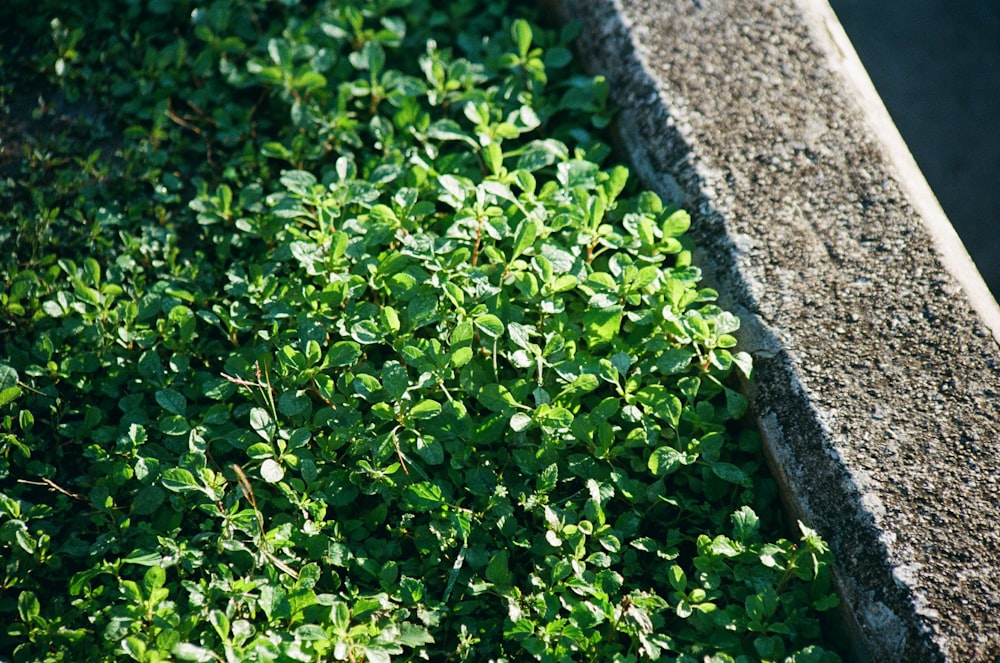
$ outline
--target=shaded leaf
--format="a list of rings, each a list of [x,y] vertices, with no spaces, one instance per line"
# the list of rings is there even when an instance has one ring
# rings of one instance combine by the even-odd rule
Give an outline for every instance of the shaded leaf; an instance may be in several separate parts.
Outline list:
[[[492,383],[482,386],[477,394],[477,400],[488,409],[495,412],[501,412],[506,411],[517,406],[517,402],[507,388],[500,384]]]
[[[340,367],[347,366],[354,363],[361,355],[361,349],[357,343],[350,341],[340,341],[333,344],[330,348],[327,359],[330,365],[336,367]]]
[[[715,475],[729,482],[742,485],[748,485],[749,479],[745,472],[735,465],[723,462],[718,462],[711,465],[712,470]]]
[[[187,399],[179,392],[173,389],[162,389],[155,392],[155,398],[158,404],[166,410],[172,413],[183,417],[186,413]]]

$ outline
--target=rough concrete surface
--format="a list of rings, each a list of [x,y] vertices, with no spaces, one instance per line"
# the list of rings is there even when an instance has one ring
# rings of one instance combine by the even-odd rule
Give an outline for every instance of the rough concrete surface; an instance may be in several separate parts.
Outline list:
[[[580,50],[592,71],[606,75],[621,110],[617,123],[623,148],[646,183],[693,211],[706,276],[744,320],[743,342],[758,362],[751,395],[779,478],[786,482],[789,509],[822,533],[836,553],[836,575],[844,601],[845,655],[850,661],[995,661],[1000,651],[1000,348],[954,276],[943,265],[940,251],[911,200],[912,186],[906,186],[848,83],[819,42],[802,9],[807,0],[557,0],[563,15],[584,21]]]

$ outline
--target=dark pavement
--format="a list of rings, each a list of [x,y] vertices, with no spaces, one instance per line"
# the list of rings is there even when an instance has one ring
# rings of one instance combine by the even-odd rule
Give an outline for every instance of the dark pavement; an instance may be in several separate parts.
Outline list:
[[[991,290],[1000,300],[1000,0],[829,0],[909,148]]]

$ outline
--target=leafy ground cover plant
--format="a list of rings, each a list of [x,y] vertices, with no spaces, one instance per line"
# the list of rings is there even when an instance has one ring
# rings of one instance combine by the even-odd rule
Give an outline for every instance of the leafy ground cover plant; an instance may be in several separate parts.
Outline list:
[[[23,161],[3,160],[0,431],[1,656],[18,661],[405,661],[837,661],[822,645],[818,615],[833,606],[826,544],[808,528],[782,539],[774,488],[760,464],[758,435],[743,422],[747,404],[736,383],[751,373],[750,357],[734,348],[739,319],[718,307],[690,260],[687,214],[634,187],[601,138],[610,118],[604,81],[577,73],[568,47],[573,29],[540,29],[529,6],[466,1],[440,8],[420,0],[368,2],[98,2],[78,10],[44,1],[31,13],[17,0],[0,55],[28,72],[4,82],[3,100],[12,115],[25,89],[42,99],[20,142]]]

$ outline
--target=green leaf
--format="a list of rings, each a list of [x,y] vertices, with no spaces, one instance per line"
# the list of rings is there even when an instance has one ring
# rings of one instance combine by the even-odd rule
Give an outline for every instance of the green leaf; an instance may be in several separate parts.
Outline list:
[[[687,585],[687,579],[683,568],[676,564],[672,564],[668,569],[668,579],[672,587],[679,592],[684,592]]]
[[[166,496],[162,489],[156,486],[146,486],[138,492],[132,502],[132,513],[136,515],[149,515],[155,513],[160,507]]]
[[[556,401],[565,402],[565,399],[570,399],[568,403],[575,403],[581,395],[591,392],[599,387],[599,380],[594,374],[586,373],[577,377],[558,394]]]
[[[454,346],[472,341],[474,335],[473,324],[467,320],[463,320],[456,325],[452,332],[450,339],[450,344]]]
[[[691,376],[686,376],[678,380],[678,388],[688,401],[694,401],[697,397],[701,384],[700,378]]]
[[[515,260],[533,245],[537,236],[538,228],[537,223],[529,217],[522,220],[518,226],[515,234],[514,245],[512,251],[511,261]]]
[[[270,442],[274,435],[276,427],[270,415],[266,409],[258,407],[252,407],[250,413],[250,424],[252,429],[262,438],[266,441]]]
[[[836,594],[828,594],[812,602],[812,606],[818,611],[827,611],[840,605],[840,597]]]
[[[414,419],[428,419],[437,415],[441,409],[441,405],[436,401],[427,399],[416,403],[409,411],[409,416]]]
[[[535,418],[543,429],[548,430],[568,430],[572,425],[574,418],[573,414],[568,409],[560,407],[553,407],[543,404],[537,409]]]
[[[483,335],[491,339],[496,339],[503,335],[504,331],[504,326],[500,319],[494,315],[490,314],[484,314],[477,317],[473,322]]]
[[[17,399],[21,395],[22,391],[19,387],[16,386],[0,389],[0,407],[1,407]]]
[[[531,335],[534,330],[530,326],[521,324],[514,322],[508,324],[507,330],[510,338],[515,346],[529,351],[533,354],[538,353],[537,347],[530,340]]]
[[[737,352],[732,355],[733,362],[741,371],[745,378],[749,379],[751,377],[752,369],[752,364],[753,364],[751,356],[745,352]]]
[[[161,588],[165,584],[166,578],[166,572],[162,567],[156,566],[150,566],[147,570],[143,578],[143,588],[147,596],[151,596],[154,590]]]
[[[382,378],[382,385],[392,400],[399,400],[406,392],[410,386],[409,378],[406,370],[398,361],[389,361],[384,364],[381,372]]]
[[[290,170],[281,172],[280,183],[290,191],[302,195],[308,194],[309,192],[317,183],[316,177],[312,173],[301,170]]]
[[[92,288],[85,286],[78,281],[74,281],[73,285],[75,293],[80,300],[94,306],[100,306],[101,302],[101,297],[100,292]]]
[[[744,552],[744,546],[723,535],[719,535],[711,541],[710,550],[715,554],[730,558],[738,556]]]
[[[533,36],[531,27],[529,23],[522,19],[517,19],[512,23],[511,31],[519,52],[521,58],[525,58],[528,54]]]
[[[108,571],[99,567],[91,567],[73,575],[68,584],[68,588],[70,596],[79,596],[85,587],[89,587],[89,581],[94,578]]]
[[[122,596],[131,601],[136,603],[141,602],[144,598],[138,584],[134,581],[130,580],[121,580],[119,584],[119,590]]]
[[[477,394],[477,400],[488,409],[494,412],[503,412],[508,410],[517,406],[518,404],[508,389],[502,385],[494,383],[487,384],[480,388]]]
[[[173,492],[201,491],[202,487],[196,480],[193,474],[186,469],[175,467],[164,471],[161,479],[161,483],[164,487]]]
[[[745,600],[745,608],[748,615],[754,620],[761,622],[768,620],[774,615],[779,605],[779,601],[777,593],[773,587],[763,587],[758,594],[750,594]]]
[[[18,606],[18,614],[22,622],[26,624],[32,624],[40,614],[40,604],[35,594],[28,590],[22,590],[18,596],[17,604]]]
[[[582,316],[588,344],[592,346],[598,346],[610,342],[617,337],[620,331],[623,312],[623,306],[615,305],[601,308],[591,308]]]
[[[596,176],[600,169],[599,164],[582,159],[574,159],[557,164],[557,180],[567,189],[571,190],[577,187],[592,189],[596,186]]]
[[[726,410],[727,416],[731,419],[738,419],[746,413],[748,406],[748,402],[746,397],[732,389],[725,388],[726,406]]]
[[[502,149],[498,143],[492,142],[483,147],[483,158],[490,172],[494,174],[499,174],[501,170],[503,161],[503,156]],[[495,195],[510,200],[516,199],[508,187],[498,182],[486,181],[481,185]]]
[[[160,566],[163,562],[163,556],[158,552],[150,552],[145,550],[137,549],[122,559],[123,563],[135,564],[141,566]]]
[[[522,412],[518,412],[513,415],[510,420],[510,426],[514,431],[519,432],[526,430],[534,423],[532,416]]]
[[[497,485],[497,478],[494,472],[487,468],[481,467],[472,467],[466,471],[466,484],[469,491],[475,495],[484,496],[489,496],[493,493]]]
[[[568,156],[568,151],[565,145],[559,141],[549,140],[536,140],[529,143],[520,154],[516,163],[518,171],[530,174],[531,171],[536,171],[552,164],[558,160]],[[526,183],[530,181],[525,178]]]
[[[216,660],[216,656],[210,649],[187,642],[183,642],[174,647],[172,654],[182,661],[193,661],[197,663],[209,663]]]
[[[450,119],[440,119],[429,125],[426,131],[428,137],[443,141],[460,141],[468,144],[471,146],[478,147],[478,143],[471,138],[462,128],[458,123]]]
[[[295,417],[306,414],[309,410],[311,405],[310,399],[306,396],[293,391],[286,391],[281,394],[278,399],[277,404],[278,411],[282,414],[288,417]]]
[[[663,234],[667,237],[676,237],[683,234],[689,229],[691,222],[690,216],[685,210],[677,210],[671,214],[663,223],[661,227]]]
[[[374,76],[380,74],[384,67],[386,55],[382,45],[375,41],[365,41],[360,51],[356,51],[350,55],[349,59],[354,66],[359,69],[371,71]]]
[[[437,440],[418,437],[416,441],[416,449],[417,453],[423,461],[429,465],[438,465],[444,462],[445,455],[443,446]]]
[[[438,297],[437,293],[427,291],[421,287],[418,295],[413,297],[408,303],[407,310],[412,328],[416,329],[425,325],[433,321],[438,307]]]
[[[433,643],[435,640],[427,629],[413,624],[409,622],[403,622],[398,626],[399,632],[397,641],[400,645],[416,649],[424,645]]]
[[[734,464],[723,462],[712,463],[711,468],[714,474],[725,481],[741,485],[749,485],[749,478],[744,471]]]
[[[785,649],[782,639],[778,636],[760,636],[755,639],[753,643],[755,649],[762,660],[778,660],[784,655]]]
[[[159,430],[166,435],[171,436],[182,436],[188,434],[191,429],[187,421],[183,416],[177,415],[169,415],[161,419],[159,423]]]
[[[361,351],[360,347],[357,343],[350,341],[340,341],[333,344],[330,348],[328,355],[328,361],[331,366],[340,367],[351,365],[361,356]]]
[[[451,357],[450,364],[456,368],[460,368],[466,365],[474,358],[474,354],[472,348],[468,347],[457,347],[451,353]]]
[[[222,610],[214,609],[209,614],[209,620],[216,632],[223,641],[228,641],[230,633],[230,622],[227,616]]]
[[[362,320],[355,324],[351,329],[351,337],[360,344],[371,344],[380,342],[384,339],[379,327],[374,321],[368,320]]]
[[[249,446],[246,450],[246,453],[249,458],[255,460],[262,460],[273,457],[275,452],[271,444],[269,443],[258,442]]]
[[[290,160],[294,155],[281,143],[274,141],[270,141],[263,144],[260,149],[261,155],[271,158],[277,158],[286,160]]]
[[[615,200],[621,193],[624,189],[627,183],[629,175],[629,169],[623,166],[619,165],[610,170],[608,180],[604,182],[603,186],[609,200]]]
[[[187,401],[184,395],[173,389],[163,389],[155,391],[155,399],[159,405],[169,412],[182,417],[186,415],[186,409]]]
[[[123,639],[121,643],[123,650],[134,660],[143,662],[149,660],[146,655],[147,648],[145,642],[137,636],[132,635]]]
[[[651,454],[647,464],[650,471],[655,476],[665,476],[679,470],[685,459],[685,454],[668,446],[663,446],[654,450]]]
[[[389,332],[394,334],[399,332],[400,328],[400,321],[397,310],[390,306],[384,306],[380,313],[380,319],[383,325]]]
[[[311,366],[319,363],[322,358],[322,351],[318,342],[314,339],[309,338],[306,343],[306,352],[305,354],[307,363]]]
[[[456,208],[460,208],[474,188],[468,180],[464,178],[459,178],[450,174],[440,175],[437,181],[440,186],[445,190],[446,195],[441,198],[442,201]],[[466,115],[469,115],[469,110],[474,108],[474,104],[466,104]]]
[[[425,481],[409,485],[404,491],[403,497],[409,507],[417,511],[427,511],[438,508],[446,503],[442,492],[439,486],[430,482]]]
[[[19,375],[17,371],[9,365],[0,362],[0,390],[6,390],[17,386],[19,381]]]
[[[304,458],[299,460],[298,470],[302,478],[308,483],[314,482],[319,477],[319,471],[317,467],[316,462],[308,458]]]
[[[485,572],[486,579],[497,585],[508,585],[511,581],[511,576],[509,568],[509,553],[505,550],[500,550],[491,557]]]
[[[759,534],[760,520],[754,511],[748,506],[743,506],[731,515],[731,519],[733,523],[734,530],[733,534],[737,541],[751,541],[757,539]]]
[[[690,367],[692,359],[695,357],[695,351],[688,347],[668,349],[661,354],[656,363],[657,369],[664,374],[669,375],[685,372]]]
[[[287,442],[287,449],[292,450],[303,447],[309,443],[312,438],[312,432],[307,428],[301,428],[301,427],[293,430],[289,436]]]
[[[314,243],[308,242],[296,241],[289,244],[290,252],[307,274],[316,274],[320,272],[326,260],[326,256],[323,248]]]
[[[590,274],[587,279],[587,284],[599,292],[614,293],[618,293],[618,282],[614,276],[606,272],[597,271]]]
[[[555,488],[558,480],[559,469],[557,465],[553,463],[545,468],[536,478],[536,492],[543,494],[550,492]]]
[[[0,492],[0,508],[3,508],[0,512],[9,516],[13,519],[19,519],[21,516],[21,505],[19,501],[12,498]]]
[[[295,78],[292,84],[297,88],[308,91],[313,89],[322,88],[327,85],[327,80],[323,75],[315,71],[310,71],[304,72]]]
[[[392,406],[387,403],[377,403],[372,406],[371,411],[374,416],[384,421],[392,421],[396,419]]]
[[[719,336],[737,331],[740,327],[740,319],[728,311],[722,311],[715,319],[715,334]]]
[[[268,458],[262,464],[260,470],[261,477],[268,483],[276,483],[282,480],[285,474],[284,470],[278,462],[272,458]]]
[[[679,422],[682,410],[682,405],[679,398],[661,385],[655,384],[643,388],[636,392],[636,400],[647,408],[650,414],[666,421],[676,428]]]
[[[193,341],[195,334],[196,318],[193,312],[189,307],[183,305],[173,306],[168,315],[168,319],[172,324],[176,325],[176,332],[180,339],[187,341]]]

